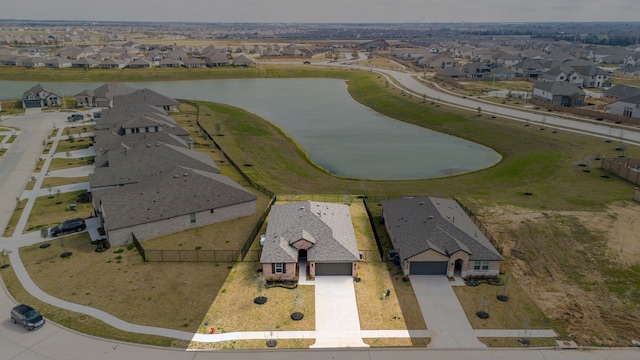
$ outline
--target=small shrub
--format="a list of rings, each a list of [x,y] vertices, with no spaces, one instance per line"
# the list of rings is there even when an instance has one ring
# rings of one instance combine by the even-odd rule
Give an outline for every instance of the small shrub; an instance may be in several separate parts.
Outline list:
[[[127,250],[131,251],[132,250],[136,247],[135,246],[133,243],[131,243],[127,245]]]
[[[115,254],[123,253],[124,251],[124,249],[123,248],[119,248],[115,250],[114,251]]]
[[[120,255],[118,255],[118,257],[117,255],[115,259],[119,261],[122,260],[122,256]]]

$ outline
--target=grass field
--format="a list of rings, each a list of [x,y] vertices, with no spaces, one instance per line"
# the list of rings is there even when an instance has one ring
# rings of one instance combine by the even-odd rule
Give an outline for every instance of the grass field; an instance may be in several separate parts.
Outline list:
[[[32,210],[27,221],[25,232],[31,232],[43,228],[47,228],[58,224],[66,220],[79,217],[84,219],[92,215],[93,208],[91,203],[77,203],[78,195],[87,191],[78,191],[74,192],[57,194],[54,192],[49,196],[38,197],[35,202]],[[74,211],[64,211],[72,204],[76,204],[78,210]]]

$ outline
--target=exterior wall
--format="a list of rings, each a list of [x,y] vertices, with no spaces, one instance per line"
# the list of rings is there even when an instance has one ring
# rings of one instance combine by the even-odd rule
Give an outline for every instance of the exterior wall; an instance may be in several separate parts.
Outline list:
[[[547,92],[538,88],[533,87],[533,97],[534,97],[551,102],[553,98],[553,95],[549,92]]]
[[[484,277],[499,276],[501,261],[489,261],[489,270],[474,270],[474,266],[475,262],[469,260],[466,272],[463,269],[462,277],[465,278],[469,276],[482,276]]]
[[[634,201],[639,202],[640,202],[640,188],[635,188],[633,198]]]
[[[297,241],[290,245],[293,247],[297,249],[298,250],[307,250],[313,246],[314,244],[306,240],[302,239]]]
[[[635,118],[640,118],[640,104],[629,103],[621,101],[617,101],[606,106],[611,114],[620,115],[624,115],[625,108],[631,108],[632,112],[630,117]]]
[[[266,280],[288,280],[295,279],[297,275],[297,263],[284,263],[285,269],[285,273],[280,274],[276,274],[272,272],[272,263],[267,263],[262,265],[263,275]]]
[[[416,255],[407,259],[408,262],[415,261],[445,261],[449,260],[449,257],[433,250],[428,250],[424,252]]]
[[[196,213],[196,222],[192,224],[190,214],[183,215],[151,223],[147,223],[119,229],[109,229],[109,213],[102,213],[106,220],[105,229],[108,233],[109,242],[113,246],[117,246],[129,243],[132,241],[131,235],[132,231],[140,241],[176,232],[204,226],[210,224],[217,223],[240,217],[253,215],[256,210],[256,205],[255,201],[233,205],[228,207],[215,209],[213,214],[208,210]]]

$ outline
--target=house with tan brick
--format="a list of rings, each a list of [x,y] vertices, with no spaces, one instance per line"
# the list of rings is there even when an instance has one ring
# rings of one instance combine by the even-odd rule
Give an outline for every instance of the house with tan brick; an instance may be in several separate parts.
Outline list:
[[[360,258],[348,205],[320,202],[306,201],[272,206],[260,261],[264,278],[268,280],[286,280],[297,279],[299,268],[308,266],[308,273],[311,277],[327,275],[344,275],[355,276]]]

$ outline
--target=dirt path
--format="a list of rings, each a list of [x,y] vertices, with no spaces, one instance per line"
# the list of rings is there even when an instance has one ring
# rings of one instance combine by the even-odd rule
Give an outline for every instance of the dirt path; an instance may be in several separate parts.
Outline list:
[[[558,322],[567,332],[566,337],[584,345],[627,345],[640,334],[640,291],[638,287],[640,244],[640,204],[629,201],[614,204],[601,212],[574,212],[536,211],[521,208],[500,206],[487,209],[479,216],[504,246],[505,268],[513,273],[527,290],[534,300],[550,318]]]

